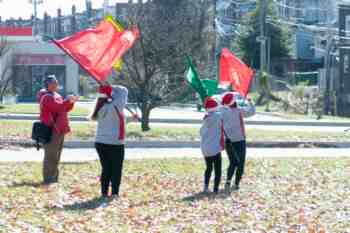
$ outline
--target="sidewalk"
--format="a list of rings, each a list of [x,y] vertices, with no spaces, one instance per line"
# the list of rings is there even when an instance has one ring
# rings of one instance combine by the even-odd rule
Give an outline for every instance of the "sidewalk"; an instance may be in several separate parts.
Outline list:
[[[279,148],[271,149],[248,148],[247,155],[248,159],[273,159],[296,158],[323,158],[327,159],[336,158],[350,158],[349,149],[283,149]],[[202,158],[201,152],[199,148],[192,148],[172,149],[168,148],[156,149],[132,149],[126,148],[126,159],[130,160],[139,159],[158,159],[181,158]],[[43,162],[43,151],[38,152],[34,149],[23,149],[19,150],[0,150],[0,162]],[[61,161],[70,163],[75,162],[85,162],[97,160],[98,158],[95,149],[64,149],[62,156]],[[225,159],[227,154],[223,153]]]
[[[248,141],[246,146],[253,148],[350,148],[350,141],[341,142],[333,141],[291,141],[270,141],[256,140],[254,141]],[[170,140],[166,141],[162,140],[151,140],[149,141],[125,141],[128,148],[138,149],[145,148],[149,149],[150,148],[170,148],[174,149],[189,148],[200,148],[200,141],[195,140],[191,141]],[[5,146],[24,147],[24,148],[35,147],[34,141],[26,139],[20,140],[6,139],[0,138],[0,146],[0,150],[4,148]],[[94,141],[87,141],[89,140],[81,141],[65,141],[64,148],[77,149],[89,149],[94,148]]]

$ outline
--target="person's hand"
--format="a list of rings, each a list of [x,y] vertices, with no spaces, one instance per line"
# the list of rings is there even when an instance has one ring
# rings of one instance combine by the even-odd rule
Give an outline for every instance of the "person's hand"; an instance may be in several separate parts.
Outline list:
[[[67,96],[68,101],[72,103],[74,103],[78,101],[79,100],[79,96],[78,96],[71,95]]]
[[[140,119],[137,113],[132,113],[132,118],[134,122],[136,122],[140,121]]]
[[[81,96],[74,96],[74,102],[75,102],[79,101],[80,97]]]

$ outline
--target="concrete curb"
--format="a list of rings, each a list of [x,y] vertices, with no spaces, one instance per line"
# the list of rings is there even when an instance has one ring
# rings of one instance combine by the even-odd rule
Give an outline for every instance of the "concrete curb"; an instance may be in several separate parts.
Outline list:
[[[350,148],[350,142],[330,142],[308,141],[255,141],[251,142],[247,142],[247,146],[253,148]],[[128,148],[172,148],[176,149],[185,148],[200,148],[200,141],[127,141],[126,144]],[[34,147],[34,141],[30,140],[0,139],[0,145],[16,146],[23,147]],[[94,148],[94,141],[65,141],[65,148],[77,149],[81,149]]]

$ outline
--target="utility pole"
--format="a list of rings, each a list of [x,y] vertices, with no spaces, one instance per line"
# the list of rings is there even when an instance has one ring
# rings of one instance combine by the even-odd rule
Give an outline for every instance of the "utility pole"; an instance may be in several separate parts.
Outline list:
[[[258,39],[258,40],[260,43],[260,68],[261,76],[266,70],[266,57],[267,59],[266,52],[266,13],[267,5],[266,7],[267,1],[265,0],[260,0],[260,35]]]
[[[110,0],[104,0],[103,5],[103,10],[104,16],[108,15],[109,11],[108,13],[109,1]]]
[[[324,108],[324,112],[326,115],[329,114],[331,101],[330,102],[331,96],[330,91],[331,85],[331,49],[332,51],[334,41],[333,41],[331,29],[331,23],[327,16],[328,31],[327,29],[327,41],[325,59],[325,74],[326,84],[325,91]]]
[[[38,5],[43,3],[43,0],[31,0],[29,1],[32,5],[33,3],[34,17],[33,28],[33,32],[34,36],[38,33],[37,20],[37,7]]]
[[[271,37],[267,37],[267,72],[270,73],[271,69]]]
[[[216,80],[219,80],[219,61],[218,56],[220,55],[220,51],[217,50],[219,50],[220,40],[219,42],[220,37],[218,37],[216,32],[217,28],[216,21],[218,12],[217,11],[217,0],[213,0],[213,24],[214,42],[214,49],[213,47],[214,53],[214,65],[213,69],[214,71],[212,75],[214,76]]]

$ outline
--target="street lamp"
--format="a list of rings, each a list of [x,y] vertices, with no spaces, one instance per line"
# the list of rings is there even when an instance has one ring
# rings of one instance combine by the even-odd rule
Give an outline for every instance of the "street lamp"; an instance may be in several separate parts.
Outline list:
[[[29,0],[29,3],[33,5],[34,11],[34,17],[33,28],[33,32],[34,36],[36,35],[38,31],[37,28],[37,5],[43,4],[43,0]]]

